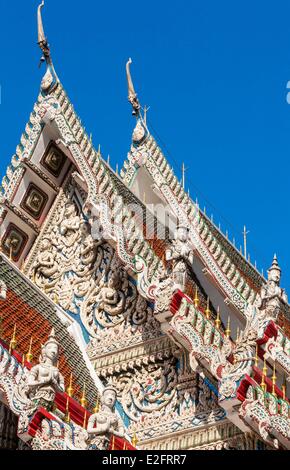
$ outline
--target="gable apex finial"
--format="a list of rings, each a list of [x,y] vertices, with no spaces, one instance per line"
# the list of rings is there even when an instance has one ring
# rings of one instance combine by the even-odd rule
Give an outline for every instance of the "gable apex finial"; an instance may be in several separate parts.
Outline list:
[[[37,19],[38,27],[38,44],[42,51],[44,55],[45,60],[48,61],[50,57],[50,50],[49,45],[47,39],[45,35],[42,18],[42,10],[45,4],[44,0],[42,0],[42,2],[38,7]]]
[[[130,57],[126,65],[126,70],[128,86],[128,99],[131,104],[133,108],[133,115],[138,116],[139,116],[141,107],[140,103],[138,99],[137,94],[135,90],[131,74],[130,67],[132,63],[132,59]]]

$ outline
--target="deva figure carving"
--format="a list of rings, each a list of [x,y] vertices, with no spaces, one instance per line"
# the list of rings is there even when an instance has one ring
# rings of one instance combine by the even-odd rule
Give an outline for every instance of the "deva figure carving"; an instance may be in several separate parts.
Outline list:
[[[115,316],[120,314],[124,312],[126,300],[125,295],[129,284],[127,278],[123,272],[120,268],[115,267],[111,272],[109,276],[108,285],[102,288],[100,294],[100,298],[99,309],[102,309],[108,312],[111,316]]]
[[[175,239],[172,244],[172,245],[166,252],[166,260],[168,264],[168,274],[172,276],[176,288],[184,292],[186,287],[186,283],[189,275],[192,270],[192,266],[194,258],[193,252],[189,244],[189,228],[185,226],[178,225],[176,231]]]
[[[261,297],[258,302],[258,308],[262,311],[263,316],[268,317],[276,321],[281,310],[282,305],[288,302],[288,299],[284,289],[280,288],[281,273],[281,269],[278,263],[276,255],[275,256],[272,265],[268,271],[268,280],[266,284],[262,287],[261,292]]]
[[[90,440],[89,450],[107,450],[112,435],[118,437],[123,438],[125,434],[125,431],[121,420],[115,412],[115,406],[117,399],[117,393],[113,386],[107,386],[103,392],[101,400],[101,408],[99,412],[92,415],[89,420],[87,430]]]
[[[70,202],[68,202],[64,210],[63,219],[61,222],[59,230],[61,235],[64,236],[73,236],[74,234],[79,228],[81,220],[77,214],[77,212],[76,208],[74,204]]]
[[[43,276],[47,279],[50,278],[54,278],[58,276],[59,267],[58,262],[56,258],[56,252],[53,251],[52,241],[48,238],[44,238],[41,245],[41,250],[38,256],[36,261],[33,266],[33,275],[36,282],[37,282],[39,277]]]
[[[24,393],[28,399],[31,405],[42,406],[50,410],[54,402],[56,393],[60,392],[64,392],[65,388],[64,383],[64,378],[60,373],[57,365],[59,354],[59,346],[55,336],[55,332],[53,328],[46,343],[42,348],[39,364],[33,367],[29,373],[24,389]]]

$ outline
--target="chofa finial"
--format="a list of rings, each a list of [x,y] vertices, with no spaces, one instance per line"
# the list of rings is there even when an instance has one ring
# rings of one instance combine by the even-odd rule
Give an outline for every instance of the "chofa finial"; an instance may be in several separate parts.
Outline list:
[[[38,44],[43,54],[40,61],[39,68],[44,61],[47,65],[47,70],[43,78],[41,85],[41,89],[43,93],[47,95],[53,91],[57,85],[58,85],[59,81],[54,68],[51,57],[50,49],[47,38],[46,38],[43,25],[42,16],[42,10],[45,4],[44,0],[42,2],[38,7],[37,15],[38,35]]]
[[[44,32],[44,30],[42,18],[42,10],[45,4],[44,0],[41,1],[43,2],[39,5],[38,10],[37,18],[38,26],[38,43],[44,55],[45,60],[47,61],[50,57],[50,50],[48,42]]]
[[[134,88],[130,68],[131,63],[132,65],[132,60],[130,57],[126,65],[126,69],[128,86],[128,99],[131,104],[133,108],[133,115],[138,116],[140,112],[141,106]]]

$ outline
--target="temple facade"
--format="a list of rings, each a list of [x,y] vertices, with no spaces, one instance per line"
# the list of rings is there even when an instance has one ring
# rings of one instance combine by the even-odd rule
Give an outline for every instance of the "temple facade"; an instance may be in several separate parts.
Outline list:
[[[38,9],[38,41],[46,68],[39,95],[1,186],[0,224],[1,228],[0,281],[0,448],[36,450],[245,450],[290,449],[289,381],[290,373],[290,309],[285,291],[280,287],[281,271],[275,255],[266,279],[214,224],[191,198],[175,175],[147,125],[146,112],[140,104],[131,75],[131,58],[126,65],[129,99],[134,117],[131,149],[120,173],[114,171],[86,133],[56,73],[42,22],[43,2]]]

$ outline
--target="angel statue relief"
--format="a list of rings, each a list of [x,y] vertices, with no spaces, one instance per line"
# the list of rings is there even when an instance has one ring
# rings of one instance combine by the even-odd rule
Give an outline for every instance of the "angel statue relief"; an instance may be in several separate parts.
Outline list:
[[[125,432],[122,421],[115,412],[115,406],[117,399],[117,391],[111,386],[107,386],[103,392],[101,400],[101,408],[99,412],[92,415],[89,420],[87,430],[90,440],[89,450],[107,450],[112,435],[114,436],[124,438]]]
[[[266,284],[262,287],[260,296],[258,297],[257,304],[263,315],[271,318],[276,321],[278,317],[281,310],[282,304],[288,303],[288,299],[284,289],[280,288],[281,272],[276,255],[275,256],[272,265],[268,271],[268,280]]]
[[[192,269],[192,266],[194,258],[194,254],[189,244],[189,231],[188,227],[179,225],[176,230],[176,235],[171,247],[166,251],[166,260],[168,267],[168,274],[171,275],[175,285],[175,288],[180,290],[184,292],[185,291],[187,279],[189,274]]]
[[[25,393],[30,402],[38,406],[43,406],[50,410],[54,402],[56,393],[59,392],[64,392],[65,388],[64,383],[64,378],[60,373],[57,364],[59,353],[59,346],[57,341],[56,341],[54,328],[51,333],[46,343],[42,348],[40,360],[39,364],[33,367],[30,372],[25,387]]]

